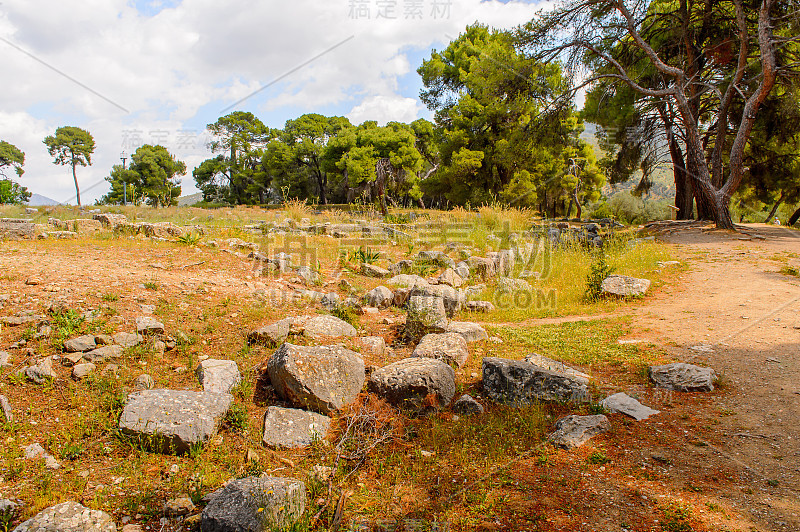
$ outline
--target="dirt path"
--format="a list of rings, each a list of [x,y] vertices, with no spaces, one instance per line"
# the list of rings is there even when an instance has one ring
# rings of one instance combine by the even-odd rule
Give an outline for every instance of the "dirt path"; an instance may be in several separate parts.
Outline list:
[[[800,261],[800,232],[758,224],[757,230],[768,238],[764,241],[742,241],[737,234],[689,232],[670,236],[665,240],[675,244],[691,266],[678,282],[662,291],[633,312],[638,337],[663,346],[679,360],[712,366],[722,377],[722,393],[709,400],[693,421],[696,428],[687,423],[687,439],[706,442],[705,452],[682,458],[694,462],[694,468],[712,468],[721,461],[738,471],[740,488],[724,495],[731,504],[766,530],[800,530],[800,279],[779,273],[781,263],[775,260],[776,256],[788,257],[790,265],[797,266]]]

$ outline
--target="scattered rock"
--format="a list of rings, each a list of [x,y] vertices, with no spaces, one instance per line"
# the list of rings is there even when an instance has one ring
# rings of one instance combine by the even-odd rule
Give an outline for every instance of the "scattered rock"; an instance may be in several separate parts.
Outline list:
[[[473,257],[469,257],[468,262],[469,267],[475,274],[485,280],[496,275],[496,269],[495,262],[489,258]]]
[[[458,398],[453,405],[453,412],[462,415],[469,415],[484,414],[484,407],[471,396],[467,394],[465,394]]]
[[[8,352],[4,351],[0,351],[0,369],[5,368],[11,367],[13,365],[9,362],[10,360],[10,355]]]
[[[441,408],[449,404],[455,393],[455,372],[450,366],[438,360],[429,358],[416,358],[412,357],[398,361],[375,371],[371,374],[368,384],[369,391],[383,397],[391,403],[415,410],[425,410],[431,408]]]
[[[52,367],[52,357],[46,357],[43,361],[36,365],[25,368],[24,372],[25,376],[36,384],[43,384],[51,379],[55,379],[57,376]]]
[[[588,384],[591,378],[591,376],[568,366],[562,362],[551,359],[535,353],[532,353],[523,359],[527,362],[536,366],[547,370],[565,375],[575,380],[584,384]]]
[[[164,506],[164,511],[166,515],[172,517],[184,516],[193,512],[196,508],[191,498],[187,495],[184,495],[179,497],[168,500]]]
[[[674,363],[660,366],[651,366],[649,369],[649,375],[650,379],[656,386],[670,390],[686,392],[708,392],[714,390],[714,383],[719,379],[713,369],[684,363]]]
[[[87,377],[97,369],[96,365],[92,363],[85,363],[83,364],[78,364],[74,366],[71,375],[73,379],[77,380],[81,380]]]
[[[141,335],[159,335],[164,333],[164,325],[151,316],[136,317],[136,324],[137,332]]]
[[[227,394],[159,389],[138,391],[129,395],[119,422],[119,427],[126,433],[145,439],[144,443],[154,451],[181,453],[188,452],[192,445],[203,443],[213,436],[219,423],[233,402],[233,397]]]
[[[270,406],[265,413],[262,441],[267,447],[286,448],[298,448],[308,446],[315,440],[323,439],[327,433],[332,420],[327,416],[320,414],[297,409]]]
[[[114,340],[112,336],[104,334],[95,335],[95,341],[97,345],[101,346],[114,344]]]
[[[14,420],[12,409],[9,401],[6,396],[0,394],[0,412],[2,412],[4,422],[9,423],[13,422]]]
[[[234,480],[216,492],[202,513],[201,532],[265,532],[271,530],[285,530],[297,523],[305,511],[306,495],[305,483],[294,479],[261,476]]]
[[[39,443],[34,443],[24,448],[23,451],[26,459],[33,460],[40,458],[44,459],[46,467],[49,469],[56,470],[61,467],[54,457],[47,453],[43,447]]]
[[[319,274],[313,270],[308,266],[301,266],[296,269],[298,275],[302,280],[304,284],[309,285],[314,285],[319,284],[320,281]]]
[[[148,374],[142,374],[133,381],[133,387],[135,391],[149,390],[154,388],[155,384],[154,379]]]
[[[400,274],[391,278],[386,281],[388,285],[400,288],[424,288],[430,285],[424,278],[416,275]]]
[[[254,344],[278,345],[288,337],[292,321],[290,317],[252,331],[248,336],[248,342]]]
[[[438,278],[437,280],[439,284],[446,285],[455,288],[462,286],[464,280],[451,268],[447,268]]]
[[[309,347],[284,343],[268,360],[267,369],[272,385],[280,396],[296,405],[327,414],[333,413],[354,401],[363,386],[365,379],[364,361],[354,352],[339,346],[329,346]]]
[[[602,295],[620,297],[639,297],[644,295],[650,287],[651,282],[646,279],[639,279],[627,276],[619,275],[611,275],[601,282],[601,287]]]
[[[608,411],[612,413],[621,413],[629,416],[639,421],[645,420],[651,416],[660,413],[660,412],[643,405],[640,402],[624,393],[618,393],[608,397],[602,401],[601,405]]]
[[[369,306],[379,308],[387,308],[392,305],[394,298],[393,292],[388,288],[384,286],[378,286],[366,294],[366,301]]]
[[[230,393],[241,381],[241,375],[238,366],[235,361],[229,360],[207,359],[199,363],[196,371],[197,377],[205,392],[222,393]]]
[[[338,307],[340,302],[340,297],[338,293],[334,292],[328,292],[322,296],[320,300],[320,304],[325,308],[330,311],[332,311]]]
[[[143,341],[143,337],[138,334],[123,332],[121,332],[114,335],[113,338],[114,343],[124,348],[130,348],[134,347],[138,345]]]
[[[464,365],[468,359],[469,353],[466,339],[458,333],[443,333],[441,334],[428,334],[423,337],[413,352],[412,356],[416,357],[433,358],[460,367]]]
[[[381,356],[385,353],[386,347],[385,341],[382,337],[376,336],[372,336],[368,337],[363,337],[358,339],[358,341],[363,347],[366,352],[372,355],[377,356]]]
[[[12,532],[116,532],[116,526],[112,516],[105,512],[87,508],[74,501],[67,501],[48,508],[16,527]]]
[[[488,334],[480,325],[470,322],[462,322],[450,321],[445,328],[445,332],[450,332],[460,334],[465,338],[467,342],[474,342],[488,339]]]
[[[329,478],[333,475],[334,471],[332,467],[320,465],[314,465],[311,470],[312,478],[317,482],[322,483],[327,482]]]
[[[433,296],[412,295],[409,299],[407,305],[408,311],[407,315],[406,326],[416,330],[440,332],[444,332],[448,322],[443,299],[441,297]]]
[[[83,354],[83,358],[90,362],[103,362],[111,359],[122,358],[124,349],[122,345],[107,345],[102,347],[101,347]]]
[[[94,335],[85,335],[70,339],[64,342],[64,350],[69,353],[91,351],[97,347]]]
[[[368,277],[379,278],[387,278],[391,275],[389,270],[380,267],[372,264],[366,263],[362,263],[360,269],[361,267],[361,274]]]
[[[482,369],[483,376],[482,380],[484,393],[494,401],[517,405],[531,404],[538,401],[579,402],[589,401],[589,392],[587,386],[565,375],[542,369],[527,362],[493,357],[483,358]]]
[[[610,423],[608,419],[605,415],[594,415],[586,416],[570,415],[558,420],[555,426],[555,431],[548,436],[548,440],[557,446],[567,449],[571,449],[579,447],[583,445],[595,435],[608,431],[610,428]]]
[[[467,301],[465,305],[466,309],[471,312],[486,313],[495,311],[495,306],[491,302],[487,301]]]

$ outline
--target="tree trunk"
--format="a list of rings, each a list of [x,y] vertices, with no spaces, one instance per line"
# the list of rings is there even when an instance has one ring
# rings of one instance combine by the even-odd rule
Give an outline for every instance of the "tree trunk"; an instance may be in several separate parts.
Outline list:
[[[798,222],[799,219],[800,221],[800,208],[798,208],[792,215],[789,219],[787,223],[788,226],[791,226]]]
[[[772,209],[763,223],[767,224],[770,222],[779,207],[783,202],[786,196],[786,192],[783,190],[779,199],[774,205]]]
[[[676,214],[676,220],[688,220],[692,219],[693,212],[694,188],[692,181],[687,171],[683,153],[670,127],[667,130],[667,134],[671,158],[672,160],[675,185],[676,189],[675,206],[678,210]]]
[[[322,205],[327,205],[326,190],[323,173],[317,170],[316,174],[319,190],[319,203]]]
[[[72,164],[72,170],[76,191],[76,195],[77,203],[79,208],[82,208],[80,196],[80,192],[78,183],[76,175],[76,165],[75,160],[73,157]]]

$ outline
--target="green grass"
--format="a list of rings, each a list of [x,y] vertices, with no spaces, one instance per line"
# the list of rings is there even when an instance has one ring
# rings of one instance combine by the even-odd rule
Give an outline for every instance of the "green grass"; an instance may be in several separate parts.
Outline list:
[[[503,340],[503,344],[490,350],[496,352],[496,356],[520,359],[533,352],[564,362],[586,366],[626,366],[637,368],[650,361],[659,359],[663,354],[652,346],[645,344],[619,344],[617,340],[630,332],[631,319],[627,317],[604,320],[582,321],[552,325],[508,327],[490,327],[490,335],[497,336]]]
[[[793,267],[789,266],[785,266],[779,271],[782,273],[786,275],[797,277],[800,277],[800,268]]]
[[[611,312],[630,303],[622,300],[612,299],[586,298],[587,280],[592,272],[593,252],[580,246],[565,246],[552,251],[542,248],[532,254],[526,264],[519,260],[515,268],[515,277],[524,269],[541,273],[541,279],[528,278],[532,291],[519,293],[515,296],[496,291],[492,280],[488,282],[487,290],[478,298],[493,302],[497,308],[496,312],[482,316],[482,320],[492,322],[519,322],[528,319]],[[663,273],[659,272],[658,262],[674,259],[669,248],[655,242],[647,241],[631,244],[624,237],[607,242],[604,252],[606,265],[604,269],[619,274],[648,279],[652,281],[651,291],[660,285]],[[468,319],[469,313],[463,313],[462,318]]]

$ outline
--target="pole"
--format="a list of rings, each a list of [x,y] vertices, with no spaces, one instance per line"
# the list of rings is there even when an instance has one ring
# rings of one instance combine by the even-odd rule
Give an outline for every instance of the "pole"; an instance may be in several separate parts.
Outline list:
[[[123,192],[124,196],[123,201],[123,205],[126,206],[127,204],[127,185],[126,181],[123,180]],[[123,164],[123,170],[126,170],[126,162],[127,156],[124,150],[121,154],[122,166]]]

